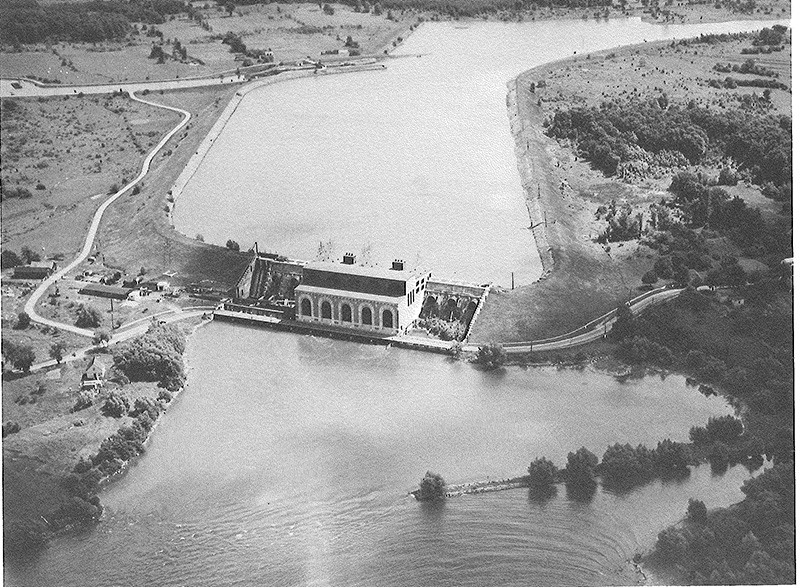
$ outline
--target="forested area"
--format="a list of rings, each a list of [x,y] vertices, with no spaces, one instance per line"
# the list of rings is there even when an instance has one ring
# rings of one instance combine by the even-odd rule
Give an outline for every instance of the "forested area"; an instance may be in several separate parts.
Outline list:
[[[571,141],[580,153],[605,174],[625,177],[638,169],[663,168],[672,170],[692,165],[733,166],[739,178],[759,185],[767,196],[779,193],[789,200],[792,180],[791,155],[792,122],[789,116],[769,113],[772,90],[787,88],[786,84],[775,80],[776,72],[757,64],[749,58],[741,64],[717,63],[712,69],[717,72],[757,75],[762,78],[747,79],[730,77],[713,79],[708,82],[714,87],[733,89],[739,86],[766,88],[760,94],[734,94],[736,107],[718,108],[700,107],[693,99],[685,104],[671,102],[666,92],[650,98],[636,92],[626,101],[608,101],[594,107],[576,106],[556,111],[551,120],[546,121],[547,134],[554,138]],[[777,25],[750,36],[754,48],[771,47],[777,51],[790,42],[786,27]],[[682,44],[700,43],[713,44],[728,40],[729,36],[707,35]]]
[[[740,171],[758,185],[790,186],[792,174],[791,163],[791,120],[788,116],[756,115],[739,110],[715,111],[687,106],[669,105],[665,95],[658,99],[648,100],[633,99],[626,103],[608,102],[598,107],[578,107],[556,112],[548,128],[548,136],[574,141],[580,153],[607,175],[616,175],[626,162],[645,160],[667,153],[679,167],[694,164],[721,162],[730,157]]]
[[[642,359],[654,365],[665,353],[693,377],[688,380],[706,394],[721,389],[742,412],[746,427],[733,418],[711,419],[707,425],[690,429],[691,451],[711,461],[712,470],[723,471],[729,464],[742,463],[755,468],[763,462],[763,454],[774,466],[743,485],[744,501],[731,507],[707,513],[697,505],[682,525],[661,531],[654,556],[674,566],[692,584],[794,584],[794,448],[793,341],[791,300],[777,280],[765,278],[743,291],[746,303],[732,310],[713,295],[689,288],[670,304],[655,308],[634,319],[624,307],[611,335],[618,340],[620,355],[627,356],[636,348],[653,350],[653,354]],[[618,447],[604,471],[624,480],[651,476],[646,450]]]
[[[129,2],[118,0],[94,0],[87,2],[65,3],[41,5],[35,0],[1,0],[0,5],[0,42],[12,45],[62,41],[95,42],[124,38],[128,33],[132,22],[159,24],[165,22],[165,16],[186,11],[185,3],[180,0],[133,0]]]

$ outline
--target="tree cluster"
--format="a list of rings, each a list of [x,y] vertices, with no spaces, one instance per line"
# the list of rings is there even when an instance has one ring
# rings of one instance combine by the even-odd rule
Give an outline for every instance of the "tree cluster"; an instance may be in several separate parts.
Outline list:
[[[671,527],[659,533],[655,555],[662,560],[676,565],[690,583],[695,585],[772,584],[795,584],[794,513],[794,476],[793,463],[781,463],[752,479],[745,480],[742,490],[745,495],[744,501],[732,507],[708,512],[702,501],[690,500],[686,523],[681,527]]]
[[[4,0],[0,12],[0,38],[6,44],[29,44],[50,41],[96,42],[124,38],[130,31],[130,22],[143,22],[151,24],[163,24],[165,15],[180,13],[186,10],[184,2],[180,0],[133,0],[126,2],[119,0],[95,0],[77,3],[61,3],[40,5],[36,0]]]
[[[15,368],[28,373],[36,358],[34,350],[31,346],[23,344],[18,344],[8,339],[3,338],[2,341],[2,356],[4,361],[9,363]]]
[[[172,391],[176,391],[182,387],[185,379],[182,355],[185,347],[184,337],[174,326],[167,324],[159,324],[153,323],[145,334],[117,347],[114,352],[114,366],[132,381],[157,381],[160,386]]]
[[[777,186],[791,183],[791,121],[787,116],[755,115],[737,110],[716,111],[672,105],[665,109],[656,99],[648,101],[633,99],[627,103],[605,102],[599,107],[577,107],[556,111],[547,128],[547,134],[552,137],[572,141],[580,153],[606,174],[615,175],[621,163],[640,159],[643,153],[678,152],[693,164],[708,162],[713,158],[728,157],[736,163],[740,171],[746,171],[755,183],[764,184],[770,182]]]
[[[441,475],[428,471],[419,484],[419,488],[415,494],[417,499],[421,501],[432,501],[446,498],[446,485],[444,479]]]
[[[474,362],[486,370],[493,370],[498,368],[505,364],[507,357],[506,349],[499,343],[492,342],[485,345],[481,345],[475,358]]]

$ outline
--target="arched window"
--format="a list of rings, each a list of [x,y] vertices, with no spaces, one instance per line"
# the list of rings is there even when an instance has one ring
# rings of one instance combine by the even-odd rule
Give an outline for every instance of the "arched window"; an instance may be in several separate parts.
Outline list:
[[[301,315],[306,316],[312,316],[312,309],[310,300],[307,298],[303,298],[301,301]]]
[[[361,313],[361,324],[371,326],[372,324],[372,310],[368,307],[363,307]]]
[[[384,328],[393,328],[393,315],[392,311],[387,309],[383,311],[382,316],[382,324]]]
[[[352,309],[350,305],[345,303],[341,307],[341,322],[352,322]]]
[[[321,317],[324,319],[332,319],[332,310],[330,302],[324,300],[321,305]]]

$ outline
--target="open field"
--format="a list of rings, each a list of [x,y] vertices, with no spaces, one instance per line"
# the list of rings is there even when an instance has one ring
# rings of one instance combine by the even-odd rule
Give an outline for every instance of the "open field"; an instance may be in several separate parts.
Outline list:
[[[356,12],[350,7],[334,4],[334,15],[326,15],[317,4],[264,4],[238,7],[231,16],[220,6],[199,3],[196,8],[208,28],[204,28],[184,14],[155,27],[162,33],[163,37],[149,37],[138,30],[124,40],[98,43],[58,43],[50,45],[26,45],[19,52],[6,48],[0,52],[0,69],[3,77],[33,76],[49,80],[56,79],[65,84],[103,83],[116,81],[157,80],[213,75],[243,67],[244,58],[233,53],[221,40],[227,32],[232,32],[241,38],[248,49],[272,49],[275,62],[293,61],[307,57],[320,60],[322,51],[344,49],[348,35],[353,38],[362,54],[382,53],[398,36],[404,36],[416,19],[411,17],[390,20],[386,17]],[[168,58],[161,64],[149,57],[154,41],[161,46],[169,56],[176,40],[187,50],[187,59]]]
[[[2,247],[17,251],[26,246],[48,257],[71,257],[80,249],[90,217],[113,185],[124,185],[124,179],[134,177],[144,156],[179,119],[176,114],[132,101],[124,97],[93,96],[85,97],[4,100],[0,132],[2,136],[2,183],[4,192],[24,188],[32,197],[4,197],[2,203]]]
[[[714,44],[675,45],[663,43],[614,50],[543,66],[522,75],[518,80],[519,115],[524,117],[529,151],[541,196],[532,194],[548,219],[546,233],[556,265],[553,274],[538,283],[491,295],[474,328],[470,342],[535,340],[571,331],[629,298],[641,284],[641,276],[653,266],[654,251],[633,241],[600,245],[595,240],[606,224],[594,216],[597,208],[614,200],[631,203],[634,211],[647,212],[649,206],[666,197],[673,170],[625,182],[607,177],[574,154],[572,147],[545,136],[543,124],[557,110],[581,105],[594,106],[604,102],[626,101],[633,96],[655,99],[665,93],[671,103],[686,104],[693,99],[700,108],[738,108],[738,97],[763,91],[759,88],[714,89],[707,80],[729,76],[741,78],[754,76],[713,71],[715,63],[741,64],[748,58],[754,58],[756,64],[776,72],[775,80],[791,87],[790,48],[768,55],[741,55],[741,50],[752,42],[743,40]],[[743,182],[726,189],[762,211],[766,218],[778,216],[781,204],[763,197],[758,187]],[[786,90],[773,89],[770,113],[791,115],[791,92]],[[723,239],[708,241],[714,251],[721,255],[739,255],[738,250]],[[720,169],[694,165],[690,170],[715,176]],[[529,87],[540,82],[547,84],[531,93]]]

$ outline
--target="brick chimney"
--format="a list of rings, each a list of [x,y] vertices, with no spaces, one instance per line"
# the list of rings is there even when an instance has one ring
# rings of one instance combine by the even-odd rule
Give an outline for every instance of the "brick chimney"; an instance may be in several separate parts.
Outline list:
[[[342,263],[346,265],[354,265],[355,263],[355,255],[351,253],[345,253],[343,257]]]
[[[404,261],[402,260],[396,259],[392,262],[391,269],[394,270],[399,271],[403,271],[404,269]]]

